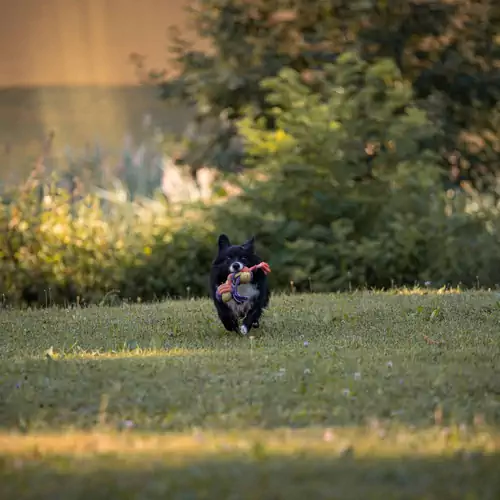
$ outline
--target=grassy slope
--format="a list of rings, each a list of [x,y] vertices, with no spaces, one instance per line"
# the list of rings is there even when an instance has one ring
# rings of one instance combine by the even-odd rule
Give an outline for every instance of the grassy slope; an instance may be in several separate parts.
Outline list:
[[[0,315],[0,426],[0,498],[52,498],[63,492],[74,498],[110,498],[117,493],[122,498],[218,498],[293,499],[315,498],[497,498],[500,494],[500,455],[500,364],[499,309],[496,295],[478,292],[455,295],[403,295],[371,294],[277,297],[253,340],[223,334],[208,301],[197,301],[72,311],[4,312]],[[53,355],[45,354],[52,345]]]

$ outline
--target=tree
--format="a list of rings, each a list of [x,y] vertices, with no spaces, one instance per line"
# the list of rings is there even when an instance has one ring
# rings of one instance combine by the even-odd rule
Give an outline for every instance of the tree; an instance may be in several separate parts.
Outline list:
[[[268,107],[275,120],[275,130],[269,130],[265,119],[250,111],[238,122],[249,156],[249,170],[242,181],[244,192],[235,203],[223,207],[219,222],[222,226],[229,219],[232,228],[239,227],[255,231],[270,249],[273,264],[282,269],[289,268],[294,282],[303,284],[309,278],[328,289],[345,286],[350,278],[359,284],[389,285],[392,278],[400,283],[411,282],[422,267],[427,230],[438,215],[444,213],[439,184],[440,178],[439,160],[434,143],[440,134],[422,110],[415,106],[411,86],[403,80],[400,72],[392,59],[381,59],[374,63],[365,62],[354,52],[345,52],[334,65],[325,65],[313,89],[302,81],[300,72],[289,68],[282,69],[277,77],[266,79],[262,85],[266,92]]]
[[[300,72],[304,80],[310,79],[311,71],[321,70],[324,65],[335,61],[339,54],[354,48],[369,62],[384,56],[393,60],[405,78],[411,82],[422,109],[426,109],[433,122],[445,133],[442,151],[444,165],[450,172],[453,182],[468,179],[479,187],[487,186],[486,178],[500,170],[499,156],[500,44],[500,5],[494,0],[321,0],[314,2],[291,0],[284,8],[279,0],[198,0],[195,7],[190,7],[190,17],[195,34],[210,43],[211,51],[194,50],[178,32],[172,39],[172,52],[180,73],[178,77],[161,82],[164,99],[178,99],[197,108],[193,136],[205,140],[192,143],[190,158],[193,162],[210,161],[228,170],[239,166],[244,155],[240,143],[234,140],[236,132],[234,124],[249,104],[266,118],[267,127],[273,128],[274,122],[269,115],[265,97],[266,91],[258,84],[265,78],[276,76],[284,66]]]

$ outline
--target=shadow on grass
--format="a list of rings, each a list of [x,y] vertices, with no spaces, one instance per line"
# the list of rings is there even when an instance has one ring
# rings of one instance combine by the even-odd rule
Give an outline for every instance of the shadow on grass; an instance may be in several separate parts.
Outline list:
[[[77,357],[53,358],[48,356],[44,359],[32,358],[10,361],[0,360],[0,429],[28,431],[73,427],[85,429],[93,428],[105,416],[119,427],[124,421],[134,420],[134,424],[144,428],[167,429],[176,422],[182,426],[182,415],[186,412],[197,415],[196,394],[201,393],[206,380],[199,359],[214,354],[209,351],[178,349],[162,353],[146,352],[103,353],[95,355],[85,353]],[[185,423],[189,426],[189,418]]]
[[[92,429],[101,421],[114,428],[122,428],[125,421],[140,430],[165,431],[182,430],[198,427],[220,429],[257,426],[261,428],[325,426],[350,426],[365,425],[369,419],[425,427],[434,424],[435,394],[439,395],[440,403],[445,410],[441,425],[472,423],[477,413],[489,425],[498,424],[498,407],[487,398],[495,389],[491,379],[491,369],[485,364],[484,371],[465,364],[462,359],[437,364],[433,357],[400,361],[393,353],[394,366],[389,369],[383,361],[370,358],[364,364],[362,379],[353,380],[356,359],[317,356],[314,352],[305,350],[292,356],[276,347],[272,352],[233,348],[226,350],[174,350],[163,353],[125,354],[37,359],[29,358],[16,361],[0,360],[0,429],[28,432],[64,429]]]
[[[203,499],[315,500],[328,499],[482,499],[495,499],[500,497],[500,455],[438,458],[434,457],[376,458],[365,458],[330,456],[308,456],[266,455],[264,450],[254,450],[248,454],[217,453],[207,459],[194,458],[180,463],[175,454],[137,457],[118,454],[95,455],[86,458],[65,455],[32,457],[28,459],[0,453],[0,497],[6,499],[27,500],[59,498],[108,500],[112,498],[147,499],[165,498],[170,500]]]

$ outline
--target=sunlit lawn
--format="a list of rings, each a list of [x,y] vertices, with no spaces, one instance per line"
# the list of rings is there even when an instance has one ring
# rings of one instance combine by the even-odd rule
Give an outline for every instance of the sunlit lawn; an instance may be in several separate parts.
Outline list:
[[[500,358],[500,310],[495,293],[478,292],[455,294],[360,294],[275,297],[260,329],[247,339],[223,332],[208,301],[171,302],[152,305],[27,312],[1,311],[0,320],[0,499],[56,498],[281,499],[500,498]]]

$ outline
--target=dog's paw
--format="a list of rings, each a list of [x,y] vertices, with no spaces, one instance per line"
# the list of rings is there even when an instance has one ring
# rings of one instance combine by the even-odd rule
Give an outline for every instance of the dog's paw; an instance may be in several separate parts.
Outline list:
[[[254,321],[252,325],[252,327],[256,329],[259,328],[260,325],[259,321]]]
[[[246,325],[241,325],[240,328],[240,333],[243,335],[247,335],[248,333],[248,329]]]

